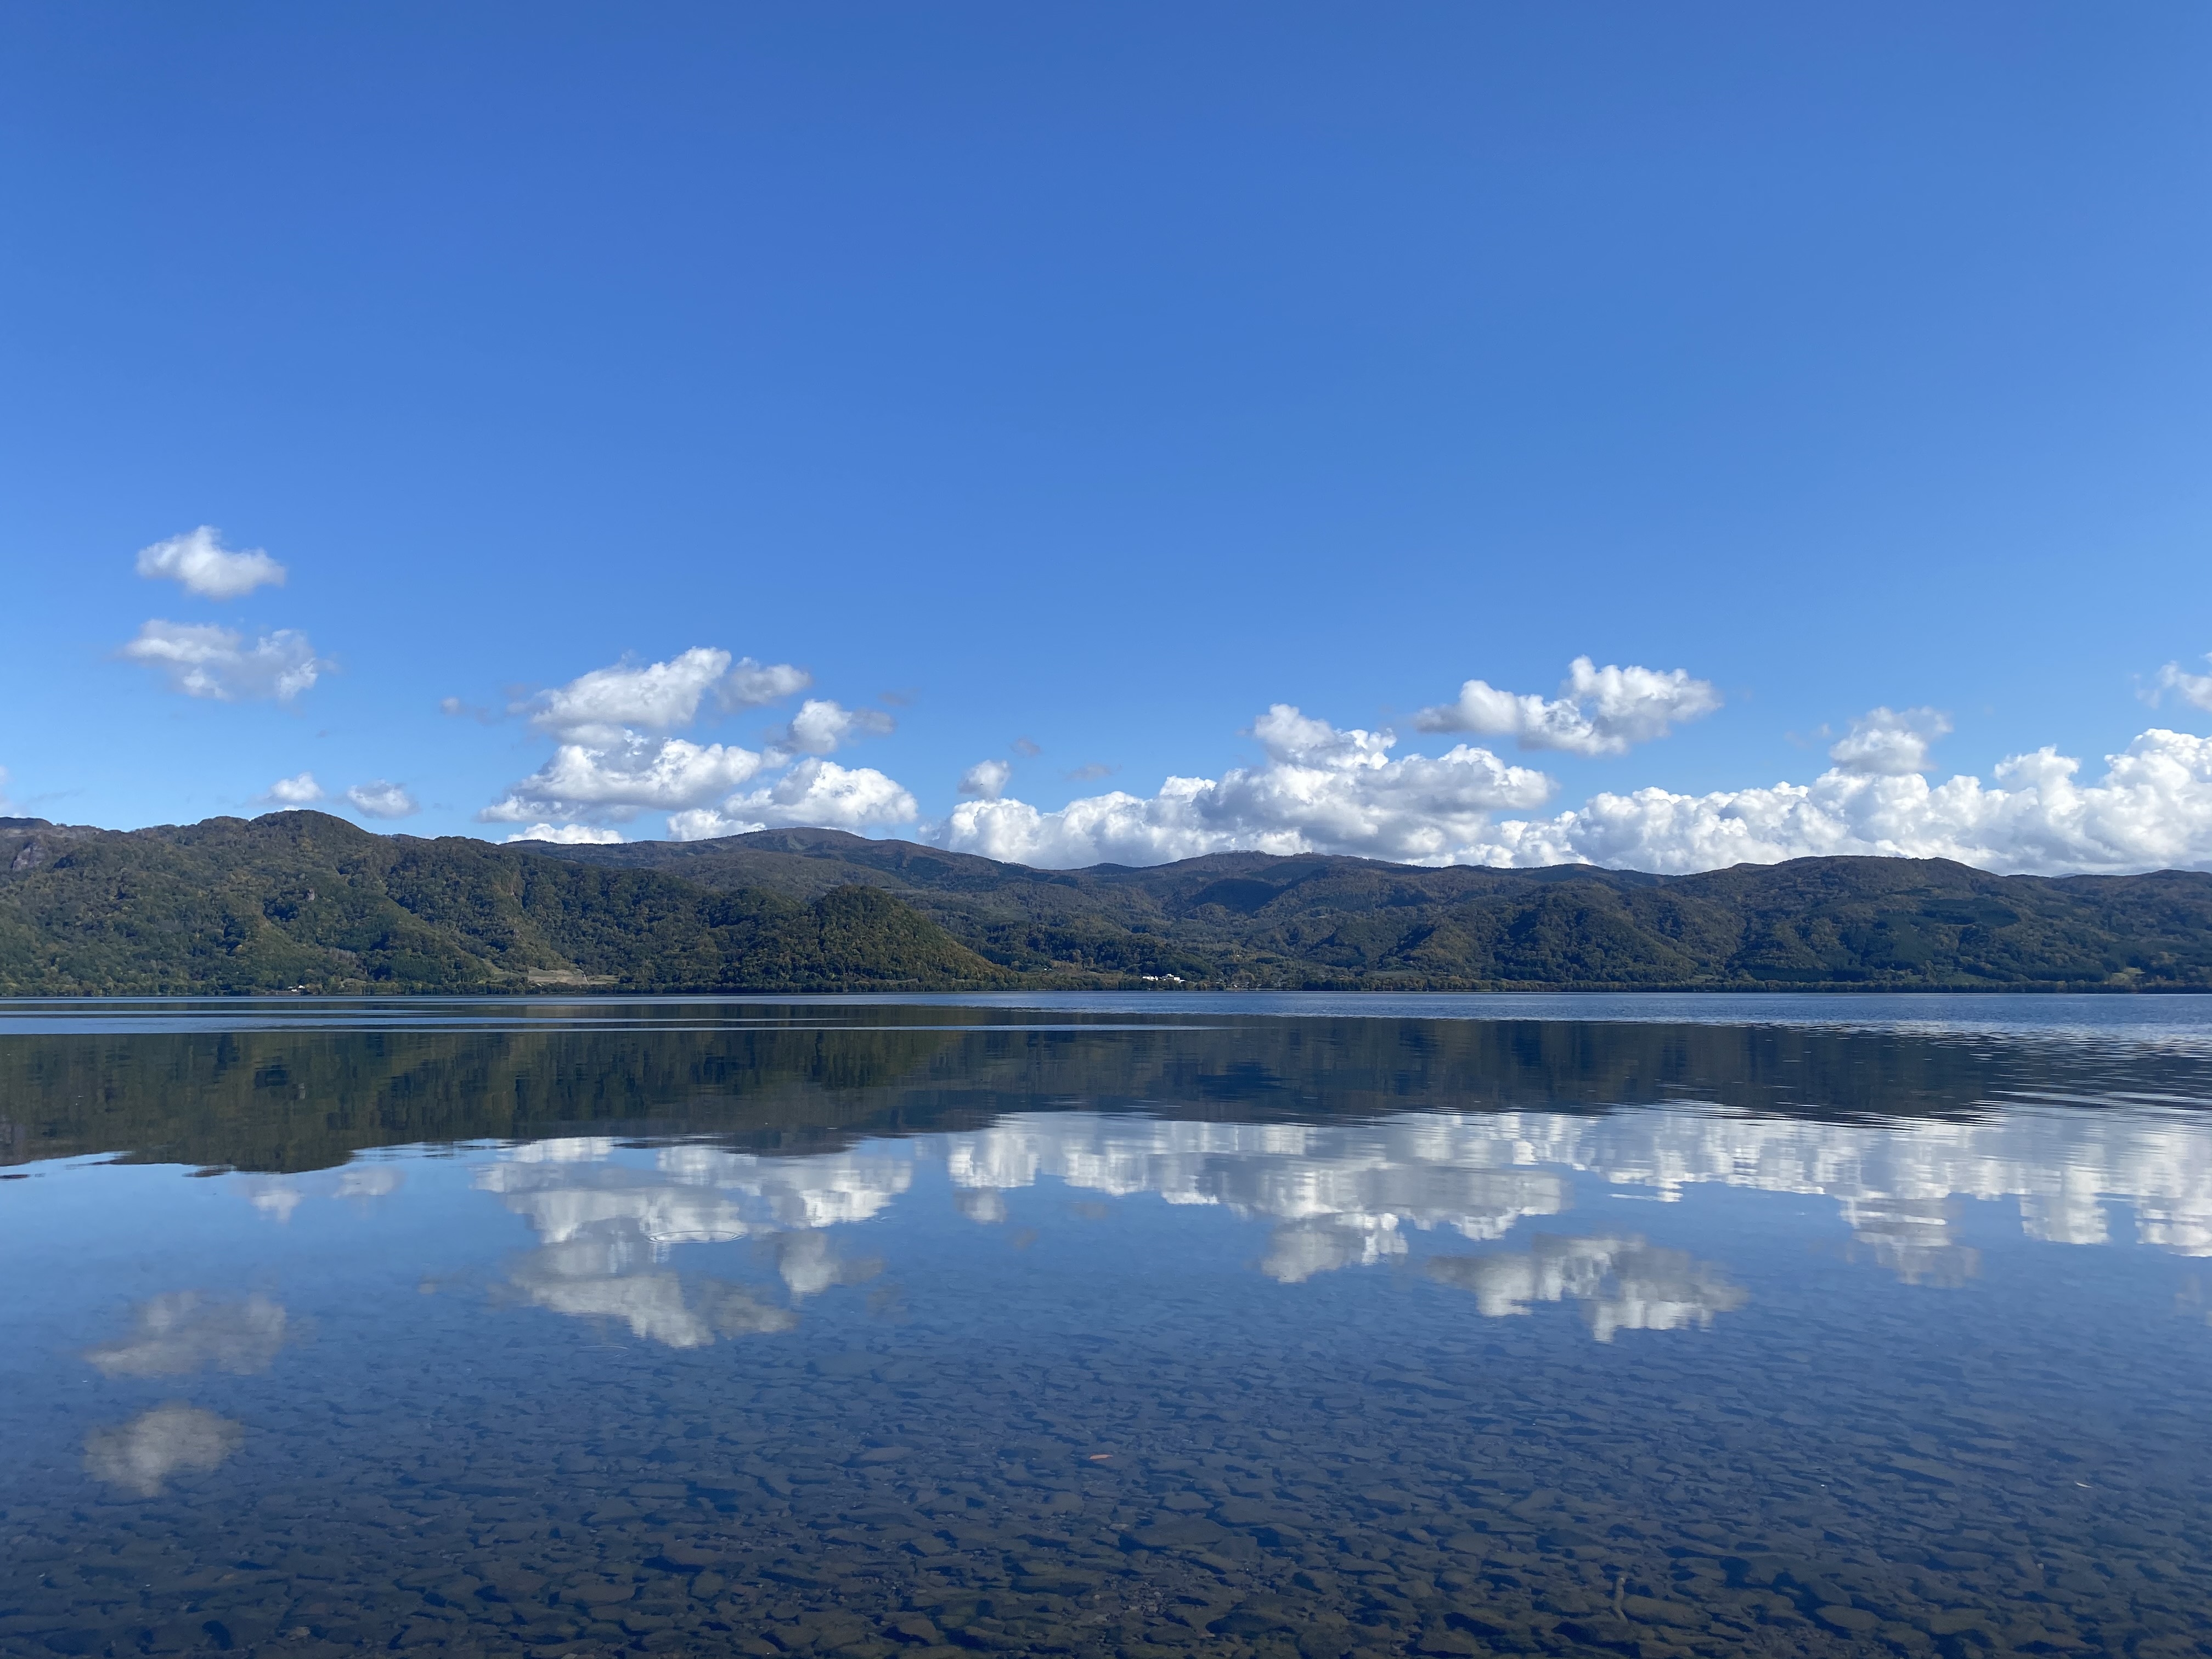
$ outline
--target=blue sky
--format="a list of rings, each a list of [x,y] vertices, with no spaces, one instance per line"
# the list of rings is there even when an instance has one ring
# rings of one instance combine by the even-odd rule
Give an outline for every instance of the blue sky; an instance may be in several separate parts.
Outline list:
[[[1999,868],[2113,868],[2212,862],[2212,15],[2196,5],[1549,6],[144,6],[27,4],[0,17],[0,763],[15,811],[120,827],[264,810],[275,781],[308,773],[338,811],[350,787],[406,833],[516,834],[539,820],[634,836],[665,834],[670,795],[561,799],[543,772],[563,741],[633,780],[684,744],[725,746],[714,793],[681,792],[694,833],[806,817],[1061,864],[1262,845],[1531,863],[1571,856],[1667,869],[1815,850],[1945,851]],[[717,678],[684,720],[562,724],[547,695],[595,670],[678,662],[696,648],[806,670],[805,690],[733,711]],[[137,569],[139,553],[204,526],[283,566],[284,582],[214,597]],[[153,620],[238,637],[197,696],[137,638]],[[1580,658],[1683,678],[1607,720],[1561,684]],[[1469,679],[1553,705],[1525,716],[1460,697]],[[315,677],[287,696],[264,665],[290,651]],[[1425,732],[1418,712],[1451,706],[1481,718]]]

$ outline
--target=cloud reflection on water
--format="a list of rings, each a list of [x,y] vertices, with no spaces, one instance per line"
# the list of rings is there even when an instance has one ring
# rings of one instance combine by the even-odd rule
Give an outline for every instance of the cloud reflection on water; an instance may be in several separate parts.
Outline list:
[[[207,1471],[219,1466],[238,1449],[244,1435],[240,1425],[211,1413],[176,1401],[151,1409],[117,1428],[92,1431],[86,1437],[85,1468],[94,1478],[148,1498],[160,1496],[169,1477],[179,1471]]]
[[[259,1176],[242,1178],[240,1188],[254,1209],[279,1225],[289,1225],[297,1210],[313,1197],[353,1200],[363,1206],[398,1192],[404,1184],[404,1172],[388,1160],[362,1161],[355,1162],[338,1170],[301,1177]]]
[[[982,1224],[1008,1219],[1008,1194],[1047,1179],[1117,1200],[1146,1194],[1178,1206],[1210,1206],[1271,1227],[1257,1270],[1285,1285],[1407,1256],[1413,1233],[1443,1231],[1484,1245],[1574,1208],[1577,1180],[1595,1176],[1620,1194],[1673,1201],[1704,1184],[1826,1197],[1872,1261],[1910,1284],[1961,1286],[1980,1273],[1980,1253],[1958,1236],[1964,1201],[2012,1200],[2027,1238],[2079,1246],[2134,1241],[2183,1255],[2212,1256],[2212,1131],[2182,1116],[2070,1113],[2024,1106],[1979,1121],[1832,1122],[1735,1115],[1692,1106],[1609,1115],[1411,1113],[1363,1123],[1239,1124],[1079,1111],[1011,1114],[981,1129],[875,1142],[825,1154],[763,1156],[690,1143],[659,1147],[650,1169],[614,1162],[611,1139],[528,1142],[477,1170],[477,1183],[527,1219],[540,1243],[514,1280],[530,1301],[565,1314],[620,1319],[641,1337],[685,1347],[742,1331],[788,1328],[798,1316],[736,1288],[690,1289],[665,1266],[674,1245],[756,1240],[771,1252],[792,1304],[872,1275],[881,1262],[840,1255],[830,1230],[882,1217],[913,1186],[918,1161],[941,1162],[962,1213]],[[1603,1229],[1584,1238],[1541,1234],[1527,1250],[1443,1257],[1430,1276],[1474,1291],[1484,1313],[1523,1313],[1538,1302],[1577,1302],[1602,1340],[1618,1329],[1705,1328],[1744,1299],[1716,1266]]]
[[[596,1233],[539,1247],[525,1254],[510,1276],[510,1286],[531,1304],[568,1316],[613,1321],[625,1325],[635,1337],[680,1349],[705,1346],[723,1337],[795,1329],[799,1319],[794,1312],[762,1304],[745,1288],[714,1280],[698,1281],[687,1300],[685,1280],[673,1271],[639,1268],[651,1255],[633,1225],[617,1224]]]
[[[158,1295],[133,1308],[134,1328],[129,1338],[88,1349],[85,1358],[108,1376],[187,1374],[210,1369],[242,1376],[266,1370],[286,1339],[287,1313],[283,1305],[257,1294],[235,1302],[216,1299],[193,1289]]]
[[[2212,1127],[2178,1115],[2063,1113],[2024,1107],[1983,1121],[1845,1123],[1735,1115],[1692,1107],[1603,1115],[1414,1113],[1360,1125],[1236,1125],[1081,1113],[1012,1115],[984,1130],[934,1137],[968,1213],[1003,1217],[1006,1194],[1047,1177],[1118,1197],[1152,1192],[1173,1203],[1216,1205],[1279,1226],[1261,1269],[1287,1282],[1404,1254],[1406,1229],[1445,1228],[1479,1242],[1502,1238],[1520,1220],[1559,1214],[1571,1206],[1574,1175],[1593,1175],[1627,1193],[1672,1201],[1701,1184],[1827,1197],[1875,1260],[1909,1282],[1956,1285],[1978,1273],[1979,1253],[1957,1238],[1955,1210],[1961,1200],[2014,1200],[2026,1237],[2052,1243],[2100,1245],[2117,1237],[2113,1204],[2131,1210],[2133,1241],[2186,1256],[2212,1256]]]
[[[850,1152],[809,1158],[763,1158],[695,1146],[663,1147],[652,1170],[601,1162],[613,1152],[611,1140],[526,1143],[476,1172],[476,1182],[526,1219],[539,1240],[511,1274],[511,1286],[534,1304],[571,1316],[617,1319],[638,1337],[676,1347],[697,1347],[726,1337],[789,1330],[799,1322],[795,1310],[765,1304],[746,1288],[719,1280],[687,1281],[663,1266],[676,1244],[765,1240],[794,1304],[837,1285],[863,1282],[882,1270],[878,1259],[846,1259],[822,1228],[875,1216],[912,1183],[911,1159]]]
[[[1650,1246],[1640,1237],[1575,1237],[1537,1235],[1528,1251],[1431,1258],[1424,1269],[1431,1279],[1474,1292],[1483,1316],[1526,1316],[1534,1303],[1578,1302],[1597,1341],[1607,1342],[1621,1329],[1670,1330],[1690,1328],[1710,1328],[1717,1315],[1741,1308],[1748,1299],[1746,1291],[1728,1282],[1717,1265],[1694,1260],[1685,1251]]]

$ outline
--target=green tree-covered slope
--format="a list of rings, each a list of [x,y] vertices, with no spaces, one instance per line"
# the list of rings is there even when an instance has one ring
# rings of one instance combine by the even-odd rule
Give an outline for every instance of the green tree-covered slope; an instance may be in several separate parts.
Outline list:
[[[1052,872],[827,830],[787,830],[697,842],[538,848],[540,856],[602,867],[658,869],[705,885],[750,885],[804,898],[839,883],[872,882],[896,894],[992,960],[1032,976],[1179,975],[1190,981],[1285,988],[2212,988],[2212,873],[2172,871],[2130,877],[2000,877],[1942,860],[1816,858],[1674,878],[1571,866],[1530,871],[1413,867],[1347,857],[1219,854],[1161,866]]]
[[[1418,868],[1350,858],[1229,854],[1152,868],[1051,872],[823,830],[774,831],[711,842],[574,848],[372,835],[325,814],[291,812],[122,833],[0,819],[0,994],[551,988],[787,990],[1185,984],[1300,988],[2212,988],[2212,873],[2168,872],[2133,877],[2002,878],[1938,860],[1822,858],[1672,878],[1576,866],[1531,871]]]
[[[490,991],[593,986],[625,990],[822,990],[996,985],[1011,978],[878,886],[838,884],[803,899],[731,884],[712,890],[647,869],[590,867],[466,840],[376,836],[323,813],[289,812],[125,833],[53,826],[36,820],[0,819],[0,993],[18,995],[320,991]]]

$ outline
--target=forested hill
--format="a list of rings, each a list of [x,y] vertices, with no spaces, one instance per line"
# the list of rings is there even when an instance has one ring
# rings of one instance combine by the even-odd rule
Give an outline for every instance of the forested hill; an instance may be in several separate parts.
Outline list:
[[[1012,979],[878,886],[831,884],[801,899],[727,883],[712,889],[648,870],[586,867],[468,839],[375,836],[326,814],[298,811],[125,833],[54,825],[39,820],[0,819],[0,994],[495,991],[597,988],[641,992],[729,988],[810,991],[999,986]]]
[[[2134,877],[2002,878],[1941,860],[1822,859],[1670,878],[1573,866],[1531,871],[1413,867],[1343,857],[1224,854],[1153,867],[1051,872],[826,830],[772,831],[704,842],[575,847],[373,835],[324,813],[289,812],[123,833],[0,818],[0,994],[397,991],[916,989],[1173,985],[1300,988],[1936,988],[2212,989],[2212,873],[2170,872]]]
[[[1031,976],[1178,975],[1193,982],[1291,988],[2212,988],[2212,874],[2175,871],[2127,877],[2000,877],[1942,860],[1816,858],[1674,878],[1570,866],[1527,871],[1408,866],[1348,857],[1227,853],[1159,866],[1043,871],[896,841],[800,829],[702,842],[538,848],[541,855],[607,868],[657,869],[708,886],[752,886],[805,898],[841,884],[872,882],[896,894],[987,957]]]

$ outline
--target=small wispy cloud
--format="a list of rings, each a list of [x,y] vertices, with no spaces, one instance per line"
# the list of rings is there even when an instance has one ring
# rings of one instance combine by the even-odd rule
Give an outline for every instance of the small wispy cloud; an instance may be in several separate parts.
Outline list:
[[[1012,763],[994,758],[977,763],[962,774],[956,789],[960,795],[995,800],[1003,793],[1012,775]]]
[[[221,545],[221,533],[215,526],[203,526],[190,532],[148,546],[137,554],[136,569],[143,578],[175,580],[188,591],[204,599],[226,599],[240,598],[263,585],[282,586],[287,579],[286,568],[262,550],[227,550]]]
[[[732,710],[763,706],[787,699],[808,689],[814,682],[810,672],[789,664],[763,665],[748,656],[738,659],[722,680],[717,695],[725,708]]]
[[[2184,702],[2200,709],[2212,711],[2212,674],[2191,674],[2185,672],[2178,662],[2169,662],[2160,668],[2151,687],[2143,691],[2144,699],[2155,708],[2164,695],[2170,693]],[[2212,653],[2208,653],[2204,660],[2212,664]]]
[[[343,799],[362,816],[380,819],[395,819],[415,815],[420,809],[417,801],[405,787],[381,778],[348,787]]]
[[[327,795],[311,771],[304,771],[293,776],[279,779],[258,799],[261,804],[286,807],[298,807],[325,799]]]
[[[137,637],[119,647],[120,657],[163,673],[172,689],[191,697],[228,702],[269,699],[288,703],[310,688],[334,665],[318,657],[306,635],[293,629],[277,629],[247,644],[239,632],[216,625],[183,623],[153,618],[143,624]]]
[[[832,700],[806,700],[787,726],[775,739],[779,746],[803,754],[824,756],[865,737],[887,735],[896,728],[893,717],[878,709],[849,709]]]

